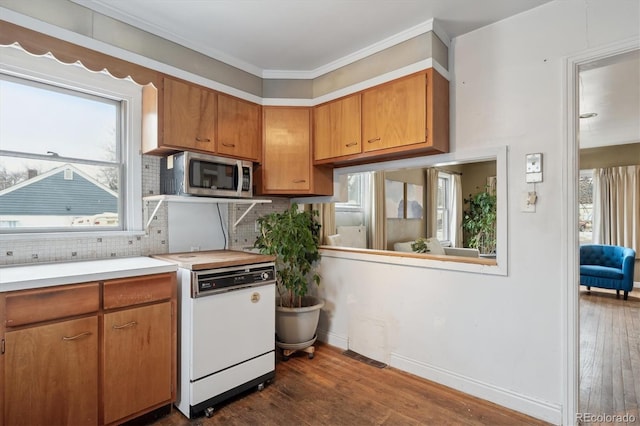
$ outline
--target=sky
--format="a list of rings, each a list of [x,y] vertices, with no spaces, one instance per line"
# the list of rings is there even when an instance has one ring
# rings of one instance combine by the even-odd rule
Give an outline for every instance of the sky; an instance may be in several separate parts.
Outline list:
[[[27,152],[46,155],[48,151],[55,152],[61,156],[97,160],[106,160],[111,153],[115,152],[117,117],[118,112],[117,103],[107,100],[103,101],[92,97],[78,97],[55,90],[48,90],[26,84],[22,84],[0,79],[0,150]],[[0,157],[0,164],[12,171],[22,169],[27,165],[46,167],[61,165],[54,162],[41,162],[9,157]]]

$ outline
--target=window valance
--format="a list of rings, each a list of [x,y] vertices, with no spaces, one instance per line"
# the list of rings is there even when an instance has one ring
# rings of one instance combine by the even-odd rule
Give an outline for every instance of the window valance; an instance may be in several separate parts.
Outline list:
[[[68,64],[78,62],[91,71],[99,71],[106,70],[113,76],[119,78],[129,77],[139,84],[144,85],[152,84],[158,88],[159,72],[80,46],[19,26],[9,22],[0,20],[0,45],[7,46],[17,43],[26,51],[35,55],[44,55],[49,53],[61,62]]]

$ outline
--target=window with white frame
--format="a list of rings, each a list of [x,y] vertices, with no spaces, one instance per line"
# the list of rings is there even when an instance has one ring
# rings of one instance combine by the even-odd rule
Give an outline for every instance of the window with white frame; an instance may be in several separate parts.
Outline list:
[[[371,173],[366,172],[354,173],[346,175],[346,200],[342,202],[335,202],[335,214],[336,226],[356,226],[365,225],[369,222],[370,210],[370,199],[365,195],[369,194],[370,180]]]
[[[587,170],[581,170],[579,180],[579,192],[578,196],[579,204],[579,234],[580,244],[589,244],[593,242],[593,188],[593,172],[592,168]]]
[[[141,230],[141,179],[139,146],[141,87],[129,80],[120,80],[103,73],[91,72],[78,65],[64,65],[49,57],[35,57],[14,48],[3,48],[0,66],[0,233],[8,233]]]
[[[450,219],[451,199],[451,175],[443,172],[439,172],[438,175],[437,200],[436,213],[436,238],[440,241],[450,241],[450,227],[449,223]]]

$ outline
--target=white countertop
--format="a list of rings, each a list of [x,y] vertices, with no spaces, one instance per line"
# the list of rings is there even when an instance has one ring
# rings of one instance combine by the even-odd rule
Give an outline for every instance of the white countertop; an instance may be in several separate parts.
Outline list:
[[[177,265],[161,260],[148,257],[131,257],[129,258],[121,258],[98,260],[9,266],[0,268],[0,292],[19,290],[105,280],[177,271]]]

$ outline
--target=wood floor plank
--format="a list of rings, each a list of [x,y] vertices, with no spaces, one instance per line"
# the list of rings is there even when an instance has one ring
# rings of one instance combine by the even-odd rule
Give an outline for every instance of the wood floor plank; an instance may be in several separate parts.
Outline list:
[[[615,347],[613,314],[614,312],[611,305],[607,303],[605,310],[604,322],[600,328],[602,331],[602,361],[603,369],[601,377],[601,382],[602,390],[600,394],[600,412],[607,412],[606,409],[614,410],[613,395],[613,383],[614,379],[613,374],[619,365],[614,366],[614,358],[613,356]]]
[[[317,344],[314,359],[294,355],[287,361],[276,362],[276,379],[261,392],[254,391],[216,408],[212,418],[200,417],[190,420],[175,409],[168,415],[154,422],[155,426],[274,425],[298,425],[305,426],[328,425],[386,425],[391,426],[446,425],[543,425],[547,423],[456,391],[390,367],[380,369],[343,355],[339,349],[323,344]]]
[[[621,297],[616,297],[615,291],[595,290],[591,292],[581,291],[580,298],[580,412],[598,415],[628,415],[640,423],[638,409],[640,405],[640,294],[630,293],[627,302]]]

